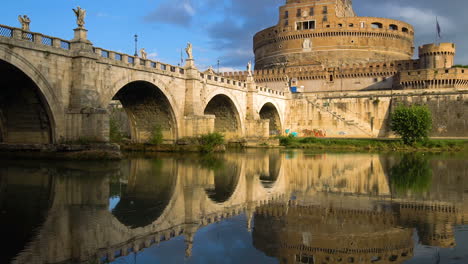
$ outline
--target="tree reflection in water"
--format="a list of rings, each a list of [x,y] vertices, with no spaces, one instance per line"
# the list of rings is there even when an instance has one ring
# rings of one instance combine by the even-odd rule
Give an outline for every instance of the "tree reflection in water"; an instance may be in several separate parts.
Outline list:
[[[416,154],[412,153],[413,154],[404,154],[399,163],[391,168],[390,173],[390,181],[393,188],[395,192],[399,194],[405,193],[409,191],[420,193],[427,191],[431,187],[432,177],[432,171],[429,165],[429,161],[428,157],[421,153]]]

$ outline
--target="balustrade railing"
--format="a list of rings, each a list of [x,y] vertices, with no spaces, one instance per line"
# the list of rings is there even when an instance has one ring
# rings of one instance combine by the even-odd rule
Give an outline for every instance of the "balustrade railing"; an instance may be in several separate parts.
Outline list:
[[[49,46],[53,46],[53,39],[50,37],[42,36],[42,41],[40,42],[44,45]]]
[[[41,35],[43,34],[23,30],[19,28],[16,28],[3,25],[0,25],[0,37],[12,38],[30,42],[34,42],[41,45],[47,46],[69,50],[71,45],[69,41],[67,41],[49,36]]]
[[[13,29],[5,26],[0,25],[0,36],[11,38],[13,37]]]

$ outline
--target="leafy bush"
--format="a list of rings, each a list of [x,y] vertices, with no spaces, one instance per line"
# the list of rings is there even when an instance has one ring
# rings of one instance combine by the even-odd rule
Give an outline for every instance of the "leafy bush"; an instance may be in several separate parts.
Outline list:
[[[391,116],[391,129],[395,132],[402,137],[403,142],[408,145],[412,145],[416,142],[421,142],[427,139],[429,132],[432,127],[432,118],[430,110],[426,106],[422,106],[414,105],[410,106],[398,105],[395,110]]]
[[[220,133],[214,132],[216,133],[211,133],[204,135],[200,136],[199,141],[201,145],[201,151],[204,152],[212,152],[214,151],[216,147],[224,145],[225,143],[224,135]]]
[[[163,143],[163,138],[162,127],[159,125],[155,125],[157,126],[154,126],[152,133],[151,131],[151,136],[149,140],[149,143],[155,145],[159,145]]]

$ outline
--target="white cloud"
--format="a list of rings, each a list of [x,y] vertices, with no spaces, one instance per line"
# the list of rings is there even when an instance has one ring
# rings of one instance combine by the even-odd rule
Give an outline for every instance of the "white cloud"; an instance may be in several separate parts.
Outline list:
[[[229,67],[228,67],[220,67],[219,71],[222,72],[233,72],[244,71],[240,69],[239,68]]]
[[[190,15],[192,16],[195,15],[195,10],[189,1],[185,1],[183,5],[184,10]]]
[[[157,52],[154,52],[147,54],[148,59],[155,60],[157,59],[158,55],[158,53]]]
[[[433,10],[408,6],[401,6],[393,4],[387,3],[383,9],[388,14],[393,14],[393,17],[413,25],[417,33],[425,35],[431,34],[435,35],[436,31],[436,16],[442,29],[442,33],[451,33],[455,29],[454,24],[450,18],[438,14]],[[375,10],[375,12],[382,11],[381,7],[379,7],[379,10]]]

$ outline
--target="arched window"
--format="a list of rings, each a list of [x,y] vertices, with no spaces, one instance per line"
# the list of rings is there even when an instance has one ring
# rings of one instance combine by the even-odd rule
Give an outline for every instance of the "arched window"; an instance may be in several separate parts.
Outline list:
[[[393,24],[390,24],[389,27],[390,30],[398,30],[398,26]]]
[[[402,32],[407,33],[409,32],[408,28],[404,27],[402,28]]]
[[[383,26],[382,23],[376,22],[375,22],[371,24],[371,27],[376,29],[380,29],[384,27]]]

